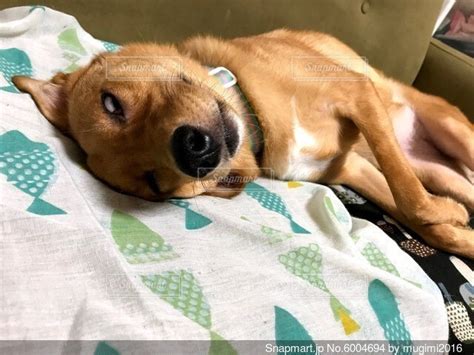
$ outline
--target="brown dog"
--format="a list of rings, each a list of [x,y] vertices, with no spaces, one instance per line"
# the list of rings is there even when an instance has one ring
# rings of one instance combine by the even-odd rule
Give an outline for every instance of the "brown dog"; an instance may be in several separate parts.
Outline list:
[[[474,127],[460,111],[440,98],[428,95],[390,79],[370,67],[347,46],[326,34],[278,30],[261,35],[224,41],[210,37],[198,37],[188,40],[176,47],[151,44],[133,44],[125,46],[117,53],[100,54],[87,67],[70,74],[58,74],[48,82],[18,76],[13,80],[20,89],[31,94],[42,112],[51,123],[77,141],[88,156],[87,164],[96,176],[121,191],[147,199],[156,200],[174,196],[189,197],[204,193],[221,196],[231,196],[262,171],[270,171],[279,179],[305,180],[348,185],[420,234],[430,245],[474,259],[474,231],[467,227],[469,210],[474,210],[474,187],[471,180],[474,167]],[[260,128],[246,124],[251,113],[237,87],[225,88],[211,75],[207,66],[228,68],[237,77],[241,89],[257,116]],[[259,128],[264,136],[264,146],[254,139]],[[233,177],[226,183],[225,175]]]

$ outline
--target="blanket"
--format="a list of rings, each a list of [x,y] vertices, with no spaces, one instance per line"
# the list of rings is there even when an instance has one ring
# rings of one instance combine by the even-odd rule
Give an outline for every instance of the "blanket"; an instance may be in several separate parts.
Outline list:
[[[361,219],[353,218],[331,189],[321,185],[297,181],[284,182],[261,178],[248,185],[242,194],[232,199],[201,196],[187,200],[172,199],[161,203],[152,203],[115,192],[90,175],[85,166],[84,155],[72,141],[58,133],[39,112],[29,95],[19,92],[10,79],[15,75],[26,75],[46,80],[59,71],[70,72],[88,63],[96,53],[118,50],[118,45],[92,38],[72,17],[43,6],[10,8],[0,12],[0,199],[2,295],[0,319],[0,338],[6,340],[95,340],[70,352],[92,353],[101,349],[110,353],[127,353],[126,344],[113,340],[200,340],[191,353],[247,353],[244,341],[268,341],[276,345],[297,340],[313,347],[307,353],[326,353],[316,346],[327,341],[379,341],[388,346],[409,345],[419,340],[435,340],[445,344],[448,337],[448,324],[443,298],[438,288],[411,257],[397,246],[378,226]],[[61,353],[64,345],[54,343],[48,353]],[[263,342],[261,347],[256,353],[265,353]]]

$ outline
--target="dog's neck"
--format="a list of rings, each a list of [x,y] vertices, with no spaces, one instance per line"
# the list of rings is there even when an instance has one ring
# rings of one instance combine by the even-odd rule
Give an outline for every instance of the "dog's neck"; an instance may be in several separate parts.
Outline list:
[[[237,79],[231,71],[224,67],[217,67],[215,68],[210,68],[209,73],[217,79],[226,90],[228,90],[233,97],[238,97],[244,110],[241,117],[246,127],[252,151],[255,157],[258,158],[263,150],[264,139],[262,130],[257,116],[250,103],[238,84]]]

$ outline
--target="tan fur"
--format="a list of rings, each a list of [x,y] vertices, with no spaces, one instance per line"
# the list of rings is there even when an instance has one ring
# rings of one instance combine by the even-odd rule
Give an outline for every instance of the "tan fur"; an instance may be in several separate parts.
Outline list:
[[[126,46],[115,56],[176,56],[182,62],[181,73],[174,68],[167,68],[171,73],[188,75],[193,83],[145,81],[109,81],[105,76],[105,63],[113,54],[100,55],[86,68],[72,74],[56,76],[51,84],[18,77],[14,82],[21,89],[31,93],[41,110],[51,122],[77,140],[88,156],[88,164],[94,174],[111,185],[125,192],[148,199],[159,199],[171,196],[190,197],[203,192],[226,197],[236,193],[235,189],[216,188],[216,175],[230,174],[255,178],[259,171],[246,134],[235,157],[222,163],[204,182],[186,176],[178,170],[169,149],[169,139],[174,129],[183,124],[197,122],[203,126],[214,124],[209,114],[216,97],[224,100],[230,109],[240,117],[245,113],[241,99],[216,83],[203,65],[228,67],[237,77],[239,84],[258,116],[265,140],[260,168],[269,168],[276,177],[345,184],[360,192],[421,235],[430,244],[441,249],[474,258],[474,232],[466,227],[468,215],[463,203],[470,209],[474,208],[472,184],[468,176],[474,168],[474,127],[459,110],[439,98],[423,94],[414,89],[387,78],[371,67],[348,47],[330,36],[318,33],[279,30],[257,36],[224,40],[208,37],[196,37],[181,43],[178,47],[149,44],[134,44]],[[437,166],[401,150],[397,129],[412,112],[422,130],[446,159],[446,165]],[[117,94],[125,105],[129,118],[125,125],[118,125],[107,117],[100,105],[100,91],[105,88]],[[299,65],[305,61],[325,67],[351,65],[342,72],[323,71],[316,78],[306,77]],[[162,193],[159,197],[153,193],[143,180],[143,171],[155,169]],[[429,194],[425,187],[441,196]],[[450,177],[453,182],[447,189]]]

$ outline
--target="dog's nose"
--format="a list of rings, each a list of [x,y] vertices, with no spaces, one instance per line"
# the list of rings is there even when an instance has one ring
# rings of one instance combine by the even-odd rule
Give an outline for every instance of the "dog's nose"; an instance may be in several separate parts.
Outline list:
[[[173,156],[180,170],[186,174],[195,177],[202,177],[216,168],[220,161],[221,147],[222,145],[213,138],[211,134],[200,128],[187,125],[176,128],[174,132],[171,141],[171,147]]]

